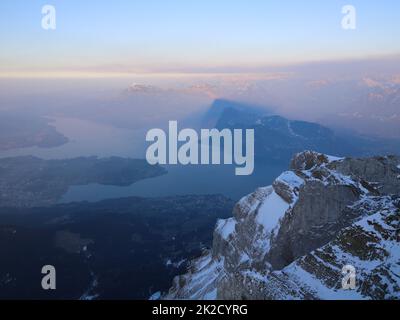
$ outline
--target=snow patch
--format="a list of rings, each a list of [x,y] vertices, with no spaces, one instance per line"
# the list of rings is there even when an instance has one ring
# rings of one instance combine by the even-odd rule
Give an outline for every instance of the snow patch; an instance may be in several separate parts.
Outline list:
[[[161,296],[161,292],[159,291],[156,292],[150,296],[149,300],[159,300]]]
[[[179,268],[182,264],[186,262],[186,259],[184,259],[174,262],[170,259],[167,259],[165,263],[165,266],[168,267]]]
[[[338,157],[329,155],[325,155],[327,158],[329,162],[337,161],[341,161],[345,159],[344,157]]]
[[[323,300],[358,300],[365,299],[358,291],[352,290],[336,290],[332,288],[327,287],[321,280],[315,277],[315,275],[311,274],[300,267],[294,263],[285,268],[283,272],[292,274],[295,282],[299,283],[306,287],[310,291],[314,293],[317,297]]]
[[[265,199],[257,212],[256,221],[264,227],[265,231],[271,233],[279,224],[279,220],[284,216],[285,212],[289,209],[290,205],[284,200],[273,190]]]
[[[236,222],[234,218],[230,218],[228,219],[224,219],[218,220],[216,230],[226,241],[230,235],[235,231]]]
[[[217,288],[215,288],[215,289],[207,293],[203,296],[204,300],[216,300],[217,298]]]
[[[292,136],[304,139],[306,138],[294,132],[292,127],[291,125],[291,121],[287,121],[287,128],[289,132]]]
[[[284,183],[294,188],[296,187],[299,188],[304,184],[304,180],[298,176],[292,171],[286,171],[277,178],[276,181]]]
[[[251,258],[249,256],[246,252],[242,252],[239,263],[241,264],[251,260]]]

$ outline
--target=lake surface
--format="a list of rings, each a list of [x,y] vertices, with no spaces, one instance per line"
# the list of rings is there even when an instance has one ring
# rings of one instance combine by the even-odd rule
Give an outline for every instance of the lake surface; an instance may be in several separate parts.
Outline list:
[[[16,156],[33,155],[45,159],[57,159],[70,158],[82,156],[96,156],[103,157],[116,156],[134,158],[144,158],[145,142],[145,135],[146,131],[144,129],[134,130],[118,128],[108,125],[80,119],[73,118],[51,117],[52,122],[50,124],[57,128],[57,131],[61,133],[69,139],[67,143],[57,147],[47,148],[32,147],[15,149],[4,151],[0,151],[0,158]]]
[[[223,165],[219,166],[179,166],[165,166],[168,171],[166,175],[139,181],[127,187],[109,186],[94,184],[70,187],[68,191],[63,197],[61,202],[84,201],[96,201],[108,198],[114,198],[130,196],[156,197],[191,194],[222,194],[236,200],[249,193],[253,192],[257,187],[269,185],[282,171],[282,168],[277,166],[256,166],[255,172],[250,176],[235,176],[234,171],[234,166],[227,166]]]
[[[262,165],[256,163],[254,173],[249,176],[235,176],[235,165],[201,165],[193,166],[173,165],[163,166],[168,170],[167,174],[153,178],[142,180],[125,187],[94,184],[79,186],[71,186],[60,202],[88,201],[92,202],[110,198],[117,198],[130,196],[157,197],[191,194],[222,194],[236,200],[262,186],[269,185],[283,171],[288,167],[284,165]],[[134,158],[144,158],[145,150],[145,130],[133,130],[123,129],[79,119],[65,118],[55,118],[53,124],[57,130],[69,138],[69,142],[61,146],[53,148],[41,148],[35,147],[18,149],[0,152],[0,157],[32,155],[45,159],[57,159],[96,155],[100,157],[116,156]]]

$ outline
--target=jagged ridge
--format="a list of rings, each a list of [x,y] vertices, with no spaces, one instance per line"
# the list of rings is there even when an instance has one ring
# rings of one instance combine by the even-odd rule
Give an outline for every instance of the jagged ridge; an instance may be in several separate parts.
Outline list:
[[[399,243],[400,207],[399,193],[400,189],[400,159],[394,156],[359,159],[337,158],[309,151],[295,155],[291,163],[291,170],[284,173],[274,181],[272,186],[261,188],[240,200],[235,206],[232,218],[218,221],[214,233],[213,247],[201,257],[193,261],[187,274],[175,278],[172,289],[162,298],[169,299],[398,299],[400,295],[400,247]],[[353,265],[357,272],[357,290],[342,290],[342,266]]]

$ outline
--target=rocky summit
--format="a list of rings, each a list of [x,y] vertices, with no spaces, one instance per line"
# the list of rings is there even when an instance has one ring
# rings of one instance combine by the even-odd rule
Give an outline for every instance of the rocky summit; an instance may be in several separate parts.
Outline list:
[[[235,205],[232,218],[218,221],[215,228],[212,248],[191,263],[187,273],[176,277],[170,290],[162,298],[169,299],[400,299],[400,157],[392,156],[362,159],[338,158],[310,151],[306,151],[293,156],[290,171],[285,172],[275,180],[271,186],[260,188],[253,193],[243,198]],[[345,276],[343,272],[345,265],[355,269],[355,288],[344,288],[342,282]]]

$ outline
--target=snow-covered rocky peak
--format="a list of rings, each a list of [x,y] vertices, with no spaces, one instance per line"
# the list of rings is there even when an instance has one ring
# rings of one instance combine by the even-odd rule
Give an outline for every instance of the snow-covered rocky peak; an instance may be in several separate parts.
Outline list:
[[[241,199],[234,208],[232,218],[218,221],[214,233],[213,247],[200,258],[193,261],[187,274],[175,278],[173,286],[164,299],[212,299],[216,298],[239,299],[367,298],[400,298],[400,255],[399,233],[400,201],[399,158],[394,156],[362,159],[338,158],[310,151],[296,154],[291,163],[291,170],[283,173],[270,186],[258,189],[253,193]],[[347,264],[353,265],[360,272],[357,289],[352,292],[341,289],[342,269]]]
[[[292,160],[290,166],[291,170],[308,170],[314,167],[322,166],[330,163],[336,161],[340,161],[344,159],[319,153],[312,151],[305,151],[295,155]]]
[[[132,83],[125,91],[126,93],[135,94],[150,94],[159,93],[163,91],[161,88],[151,85],[142,84],[136,83]]]

